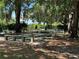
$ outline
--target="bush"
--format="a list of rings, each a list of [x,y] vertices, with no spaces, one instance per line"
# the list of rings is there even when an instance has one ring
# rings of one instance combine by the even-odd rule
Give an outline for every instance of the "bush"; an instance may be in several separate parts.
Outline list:
[[[66,31],[68,30],[67,27],[67,25],[58,25],[57,28],[58,29]]]
[[[34,30],[36,27],[37,25],[37,29],[41,29],[45,27],[45,25],[39,24],[31,24],[28,26],[29,30]]]
[[[45,28],[45,30],[50,29],[52,29],[52,25],[46,25]]]
[[[14,24],[8,24],[6,27],[10,30],[16,30],[16,26],[17,28],[16,24],[12,23]],[[23,23],[21,23],[20,26],[21,28],[19,29],[27,28],[29,26],[27,24]]]
[[[2,26],[0,24],[0,32],[2,32]]]

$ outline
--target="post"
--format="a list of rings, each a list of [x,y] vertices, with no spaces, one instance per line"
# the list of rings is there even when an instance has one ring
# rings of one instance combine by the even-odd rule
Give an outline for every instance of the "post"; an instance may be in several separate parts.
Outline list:
[[[33,43],[34,41],[34,37],[35,39],[33,32],[32,35],[31,42],[29,43]]]

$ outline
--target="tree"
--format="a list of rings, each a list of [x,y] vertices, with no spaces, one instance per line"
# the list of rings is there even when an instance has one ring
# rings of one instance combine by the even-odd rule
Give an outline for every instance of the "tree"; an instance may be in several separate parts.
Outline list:
[[[70,24],[69,30],[70,38],[77,38],[78,37],[77,33],[78,27],[78,23],[79,11],[78,12],[79,8],[78,4],[79,6],[79,1],[75,0],[77,1],[73,0],[73,5],[74,3],[71,15],[71,18],[69,20],[71,21],[69,22]]]
[[[15,27],[16,33],[21,32],[21,28],[20,21],[21,9],[21,0],[15,0],[15,7],[16,19],[16,26]]]

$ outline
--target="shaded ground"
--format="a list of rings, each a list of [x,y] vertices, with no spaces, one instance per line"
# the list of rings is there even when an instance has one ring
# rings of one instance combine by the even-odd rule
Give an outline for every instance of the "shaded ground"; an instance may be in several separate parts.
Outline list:
[[[37,49],[35,50],[39,52],[40,51],[46,55],[50,56],[51,58],[49,59],[79,59],[79,51],[78,53],[79,49],[79,42],[75,40],[74,41],[68,40],[46,40],[46,43],[43,44],[43,48],[41,49]]]
[[[27,42],[22,43],[24,42],[11,41],[7,41],[3,40],[2,42],[0,39],[0,59],[79,59],[79,50],[78,52],[79,48],[79,41],[73,40],[74,41],[68,40],[64,40],[56,38],[52,39],[45,40],[44,42],[36,42],[29,44],[25,43]]]

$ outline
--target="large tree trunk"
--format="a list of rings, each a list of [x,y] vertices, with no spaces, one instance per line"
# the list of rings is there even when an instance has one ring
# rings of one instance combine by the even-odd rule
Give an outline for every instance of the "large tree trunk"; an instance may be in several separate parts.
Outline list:
[[[21,32],[20,19],[21,7],[21,0],[15,0],[15,6],[16,18],[16,26],[15,27],[16,33]]]
[[[77,33],[78,27],[78,22],[79,10],[78,12],[79,8],[79,5],[78,7],[79,3],[78,1],[76,2],[75,0],[74,5],[75,8],[73,10],[72,17],[69,21],[70,25],[69,30],[70,38],[77,38],[78,37]]]

